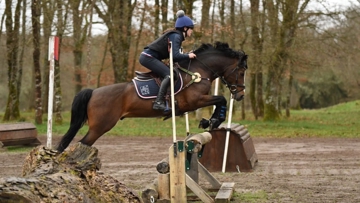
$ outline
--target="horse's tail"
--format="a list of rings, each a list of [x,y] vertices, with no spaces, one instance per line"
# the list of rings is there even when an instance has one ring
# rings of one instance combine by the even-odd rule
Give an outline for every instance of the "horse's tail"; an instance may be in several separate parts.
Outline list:
[[[66,133],[62,138],[57,147],[58,152],[63,152],[68,146],[75,136],[79,130],[84,124],[87,120],[88,119],[87,110],[87,106],[90,99],[92,95],[93,90],[91,89],[85,89],[81,91],[75,96],[75,97],[72,104],[71,113],[71,118],[70,127]]]

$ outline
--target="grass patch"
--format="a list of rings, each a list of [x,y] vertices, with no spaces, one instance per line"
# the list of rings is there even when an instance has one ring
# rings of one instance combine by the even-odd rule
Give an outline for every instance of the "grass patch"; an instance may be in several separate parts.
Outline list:
[[[235,198],[237,202],[252,203],[260,203],[267,202],[268,196],[268,194],[264,191],[260,190],[262,191],[251,192],[247,192],[243,193],[234,192],[233,197],[234,200]]]
[[[251,112],[247,112],[245,121],[241,119],[240,110],[234,113],[232,122],[245,125],[250,133],[252,137],[274,137],[278,138],[305,137],[342,137],[350,138],[359,137],[357,126],[360,126],[360,100],[348,102],[326,108],[314,110],[292,110],[289,118],[283,117],[278,121],[265,122],[261,120],[254,120]],[[172,123],[171,119],[163,121],[162,118],[126,118],[123,120],[119,121],[115,127],[106,134],[112,136],[147,136],[168,137],[172,137]],[[52,131],[54,136],[65,134],[69,126],[70,116],[70,112],[63,112],[63,125],[53,124]],[[185,117],[177,117],[176,122],[177,136],[182,137],[186,136]],[[189,113],[190,133],[197,133],[205,131],[198,128],[199,120],[197,120],[194,113]],[[36,125],[39,134],[45,135],[47,131],[47,117],[45,113],[43,125]],[[34,112],[21,112],[22,120],[29,122],[34,122]],[[86,125],[77,133],[84,136],[88,130]],[[209,118],[209,111],[203,110],[203,117]]]
[[[251,120],[246,120],[242,121],[247,127],[252,136],[275,137],[346,137],[351,138],[358,137],[359,133],[356,126],[360,126],[360,101],[353,101],[351,102],[343,103],[331,107],[315,110],[292,110],[290,118],[283,118],[279,121],[275,122],[263,122]]]
[[[22,146],[7,146],[6,148],[6,152],[13,153],[27,153],[31,151],[34,147],[28,146],[30,147]]]

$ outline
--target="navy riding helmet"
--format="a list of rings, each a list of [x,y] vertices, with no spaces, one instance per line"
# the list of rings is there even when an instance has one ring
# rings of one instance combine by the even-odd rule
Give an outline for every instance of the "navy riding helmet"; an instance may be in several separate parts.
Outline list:
[[[190,28],[194,28],[194,24],[192,20],[187,16],[186,16],[184,11],[183,10],[179,10],[176,14],[177,18],[175,25],[176,30],[177,29],[180,29],[186,27]]]

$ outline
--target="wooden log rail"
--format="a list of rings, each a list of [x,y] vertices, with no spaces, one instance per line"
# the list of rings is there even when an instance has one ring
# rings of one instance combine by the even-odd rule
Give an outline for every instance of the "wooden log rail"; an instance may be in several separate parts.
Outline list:
[[[191,163],[190,162],[191,168],[185,173],[186,181],[186,185],[202,202],[206,203],[229,202],[233,193],[234,187],[234,183],[221,183],[200,163],[198,161],[197,157],[198,157],[197,153],[200,152],[203,146],[211,141],[212,137],[211,132],[198,133],[200,134],[189,135],[185,140],[185,147],[187,152],[192,154]],[[170,174],[171,170],[169,162],[169,158],[167,157],[159,162],[156,167],[158,174],[158,178],[150,185],[145,188],[142,192],[142,199],[144,203],[150,203],[154,200],[157,202],[170,202],[170,198],[172,200],[173,195],[169,189],[173,187],[170,184]],[[218,190],[217,196],[213,198],[204,191],[198,184],[198,175],[199,173],[211,184],[212,188]],[[169,152],[171,154],[172,150],[171,148]]]

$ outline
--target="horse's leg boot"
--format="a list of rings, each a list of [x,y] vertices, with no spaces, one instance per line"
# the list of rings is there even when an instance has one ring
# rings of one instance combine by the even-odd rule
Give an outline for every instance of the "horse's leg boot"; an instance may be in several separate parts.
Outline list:
[[[167,108],[165,101],[165,95],[167,90],[170,83],[170,76],[166,76],[161,83],[160,87],[156,100],[154,101],[153,108],[155,110],[160,110],[167,111],[171,109]]]

